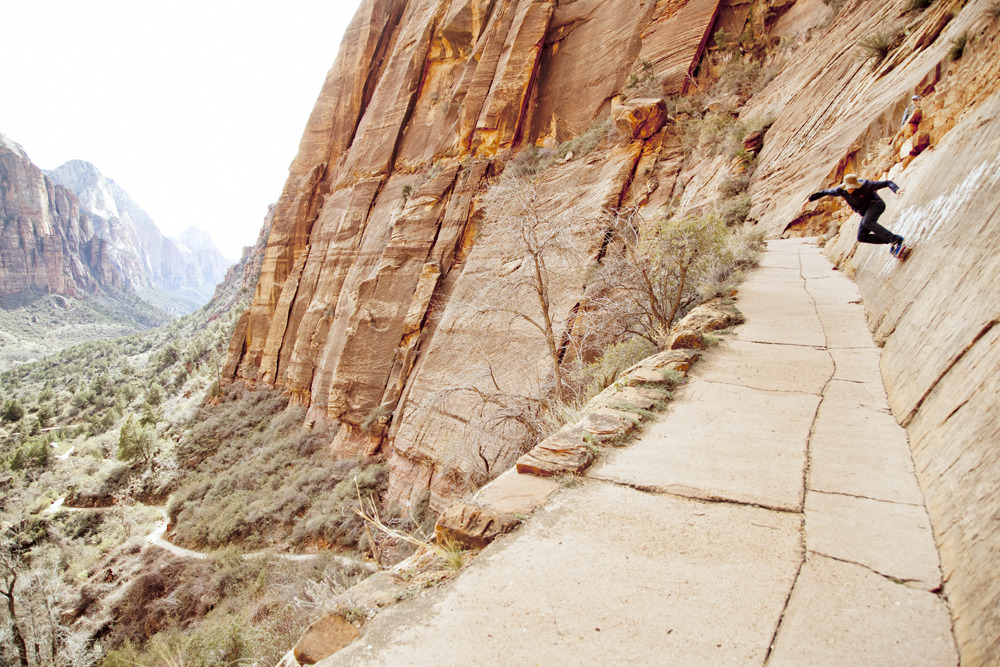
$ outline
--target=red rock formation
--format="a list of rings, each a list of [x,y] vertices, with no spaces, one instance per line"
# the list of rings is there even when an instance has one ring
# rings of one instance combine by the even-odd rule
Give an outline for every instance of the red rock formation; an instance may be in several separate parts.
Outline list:
[[[89,291],[99,286],[123,287],[126,279],[114,262],[106,241],[95,234],[95,220],[81,208],[75,196],[66,188],[56,185],[37,168],[18,145],[0,135],[0,254],[0,297],[28,290],[40,290],[73,296],[80,290]]]
[[[668,33],[650,23],[668,20],[654,3],[584,0],[558,7],[553,0],[425,0],[418,2],[366,0],[352,23],[308,125],[276,212],[254,301],[239,323],[224,375],[281,386],[309,408],[308,419],[334,419],[344,425],[333,446],[345,456],[384,450],[392,464],[391,495],[404,501],[431,486],[436,504],[468,489],[469,442],[460,432],[468,405],[432,406],[442,389],[474,381],[485,361],[456,365],[456,357],[469,359],[485,333],[459,308],[444,305],[471,295],[496,267],[497,257],[481,256],[471,243],[477,198],[496,159],[527,141],[562,140],[582,133],[596,120],[610,117],[610,102],[638,66],[643,31],[656,30],[653,42],[667,40]],[[542,186],[551,205],[573,215],[594,218],[606,206],[617,206],[633,175],[643,144],[663,123],[662,117],[650,120],[633,144],[604,153],[601,160],[572,160],[548,176]],[[511,391],[523,391],[543,380],[544,347],[528,333],[489,331],[491,363],[535,367],[512,382]],[[657,68],[689,72],[705,44],[718,4],[701,1],[681,14],[684,43],[656,57]],[[581,267],[575,290],[560,296],[559,317],[567,318],[582,288],[586,267]]]

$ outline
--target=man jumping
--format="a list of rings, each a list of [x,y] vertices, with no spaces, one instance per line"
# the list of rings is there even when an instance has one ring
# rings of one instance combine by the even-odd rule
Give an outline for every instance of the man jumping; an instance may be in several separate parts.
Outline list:
[[[887,187],[899,196],[906,192],[891,180],[879,181],[872,181],[858,178],[855,174],[847,174],[844,178],[844,182],[838,187],[817,192],[809,196],[807,202],[811,202],[825,196],[838,196],[843,198],[853,210],[862,216],[858,232],[858,241],[862,243],[879,244],[891,244],[891,255],[901,258],[905,257],[908,250],[903,244],[904,238],[893,233],[878,223],[878,219],[886,209],[886,205],[876,191]]]

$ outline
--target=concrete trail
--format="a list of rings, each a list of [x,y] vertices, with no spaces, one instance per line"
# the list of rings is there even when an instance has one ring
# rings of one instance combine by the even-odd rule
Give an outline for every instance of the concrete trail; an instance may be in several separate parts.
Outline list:
[[[513,534],[496,540],[452,584],[382,612],[364,627],[360,640],[319,664],[440,665],[658,664],[663,665],[958,665],[958,659],[934,540],[911,460],[906,433],[890,414],[879,370],[880,352],[871,339],[856,286],[833,268],[810,241],[772,241],[760,267],[741,289],[738,305],[748,320],[731,339],[708,353],[667,413],[632,443],[593,468],[582,485],[562,491]]]

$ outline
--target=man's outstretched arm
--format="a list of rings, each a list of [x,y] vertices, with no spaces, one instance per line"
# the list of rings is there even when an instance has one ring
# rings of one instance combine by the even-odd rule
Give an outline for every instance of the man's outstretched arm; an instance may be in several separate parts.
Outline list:
[[[839,188],[834,188],[830,189],[822,190],[812,194],[808,197],[808,201],[812,202],[816,200],[825,196],[840,196]]]
[[[885,180],[881,181],[874,182],[874,187],[876,191],[884,188],[888,188],[896,194],[902,194],[906,191],[891,180]]]

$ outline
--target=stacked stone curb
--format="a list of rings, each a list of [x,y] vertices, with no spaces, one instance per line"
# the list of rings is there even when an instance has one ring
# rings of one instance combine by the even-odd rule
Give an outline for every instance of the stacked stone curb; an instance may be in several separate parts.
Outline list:
[[[663,407],[670,398],[670,391],[683,380],[705,347],[704,334],[742,324],[743,317],[730,300],[714,299],[697,307],[676,325],[666,350],[647,358],[625,371],[617,381],[588,402],[580,419],[545,439],[517,460],[515,470],[509,471],[481,489],[470,501],[458,501],[445,510],[436,524],[436,536],[472,548],[481,548],[500,535],[513,530],[523,517],[538,508],[560,485],[551,478],[582,474],[595,460],[603,446],[624,443],[653,410]],[[524,494],[515,490],[525,476],[541,477],[534,494]],[[497,501],[505,503],[503,508],[493,506]]]

